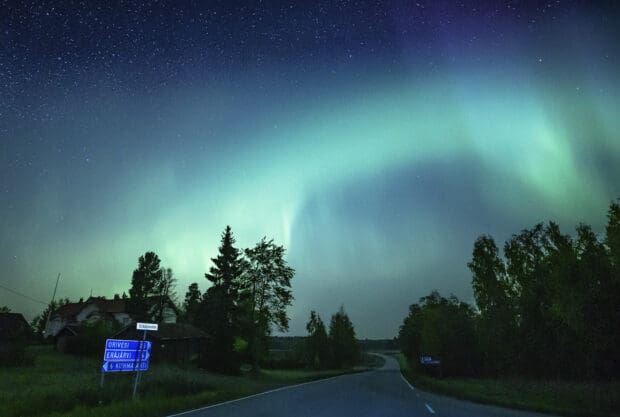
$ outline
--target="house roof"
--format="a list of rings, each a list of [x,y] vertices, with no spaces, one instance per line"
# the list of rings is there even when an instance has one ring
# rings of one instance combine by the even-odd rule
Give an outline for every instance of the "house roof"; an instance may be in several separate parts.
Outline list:
[[[104,297],[91,297],[84,302],[69,303],[62,306],[55,310],[53,314],[59,316],[64,319],[73,319],[86,305],[91,303],[97,305],[100,311],[107,313],[117,313],[126,312],[127,308],[126,304],[126,300],[120,299],[107,299]]]
[[[183,323],[159,323],[157,331],[147,331],[147,339],[152,340],[177,340],[184,339],[207,338],[208,336],[205,332],[189,324]],[[135,323],[126,327],[113,336],[116,337],[122,337],[132,339],[141,339],[143,336],[143,331],[137,331]]]
[[[126,300],[122,299],[107,299],[104,297],[90,297],[85,303],[93,303],[97,305],[101,311],[108,313],[121,313],[127,311],[127,305]]]
[[[85,304],[83,302],[79,303],[69,303],[61,306],[54,311],[53,315],[58,315],[64,319],[70,319],[75,318],[76,315],[81,311]]]
[[[86,301],[82,301],[75,303],[69,303],[62,306],[55,310],[53,315],[59,315],[63,320],[72,321],[85,306],[89,304],[93,304],[97,306],[100,311],[110,314],[119,313],[124,313],[129,312],[129,300],[120,298],[108,299],[104,297],[94,297],[90,296]],[[162,302],[170,307],[178,314],[178,309],[168,296],[151,296],[146,299],[148,304],[151,308]]]
[[[25,319],[22,314],[16,313],[0,313],[0,339],[14,339],[22,337],[27,337],[31,335],[32,331],[28,323]]]

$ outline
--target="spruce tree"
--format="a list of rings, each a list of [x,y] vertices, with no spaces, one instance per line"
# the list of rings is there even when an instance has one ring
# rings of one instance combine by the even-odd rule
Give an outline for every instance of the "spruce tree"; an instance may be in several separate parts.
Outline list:
[[[137,269],[133,273],[131,283],[131,287],[129,291],[131,311],[137,319],[144,320],[149,320],[149,307],[147,303],[147,298],[155,294],[162,280],[163,273],[160,267],[160,260],[156,253],[152,252],[147,252],[139,258],[139,264]]]
[[[329,337],[333,353],[333,363],[335,367],[344,368],[353,366],[358,360],[360,351],[356,340],[354,327],[342,305],[338,312],[332,316],[330,324]]]
[[[199,316],[202,298],[202,295],[198,287],[198,283],[194,282],[188,286],[188,290],[185,295],[185,299],[183,304],[184,316],[185,321],[190,324],[194,325],[198,325],[199,321]]]
[[[230,226],[226,226],[222,236],[218,256],[211,259],[214,264],[204,276],[211,283],[211,287],[206,291],[203,300],[203,315],[204,328],[209,334],[211,341],[204,365],[210,369],[226,372],[238,372],[238,363],[234,350],[234,339],[238,324],[236,303],[240,276],[243,270],[243,261],[239,250],[233,246],[235,242]]]
[[[329,341],[324,323],[319,315],[313,310],[311,313],[310,318],[306,326],[308,333],[306,348],[308,356],[307,360],[310,365],[315,368],[322,368],[327,366],[330,358],[330,350]]]

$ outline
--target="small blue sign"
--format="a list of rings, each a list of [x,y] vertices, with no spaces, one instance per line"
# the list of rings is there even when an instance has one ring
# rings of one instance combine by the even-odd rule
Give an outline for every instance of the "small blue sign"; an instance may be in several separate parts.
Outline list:
[[[104,353],[104,361],[148,361],[150,357],[150,350],[106,350]]]
[[[105,348],[103,361],[102,372],[144,371],[148,369],[148,365],[152,343],[147,341],[107,339]]]
[[[142,371],[146,371],[148,368],[148,361],[122,361],[124,362],[116,361],[104,361],[102,368],[102,372],[119,372]]]
[[[147,341],[126,340],[110,339],[106,339],[106,350],[110,349],[119,350],[119,349],[124,350],[139,350],[140,348],[145,349],[150,351],[153,342]]]
[[[431,356],[421,356],[420,359],[420,363],[424,365],[440,365],[441,361],[437,359],[433,359]]]

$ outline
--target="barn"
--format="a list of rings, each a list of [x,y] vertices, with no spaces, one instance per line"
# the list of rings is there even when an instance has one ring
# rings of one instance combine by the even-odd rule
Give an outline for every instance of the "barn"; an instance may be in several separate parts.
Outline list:
[[[183,323],[160,323],[157,331],[146,331],[146,340],[152,341],[151,361],[158,362],[163,362],[186,363],[198,359],[199,355],[206,349],[206,344],[208,340],[208,335],[203,331],[189,324]],[[133,324],[126,327],[111,337],[115,339],[138,340],[142,340],[145,332],[136,330],[136,325]]]

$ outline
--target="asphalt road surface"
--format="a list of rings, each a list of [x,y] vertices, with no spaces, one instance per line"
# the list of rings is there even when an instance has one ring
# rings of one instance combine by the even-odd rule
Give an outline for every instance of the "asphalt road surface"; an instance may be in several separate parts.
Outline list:
[[[385,417],[550,417],[546,415],[512,410],[491,406],[487,406],[422,392],[409,385],[401,375],[397,362],[394,358],[383,356],[386,364],[378,370],[341,376],[278,389],[231,401],[177,414],[174,416],[192,417]]]

